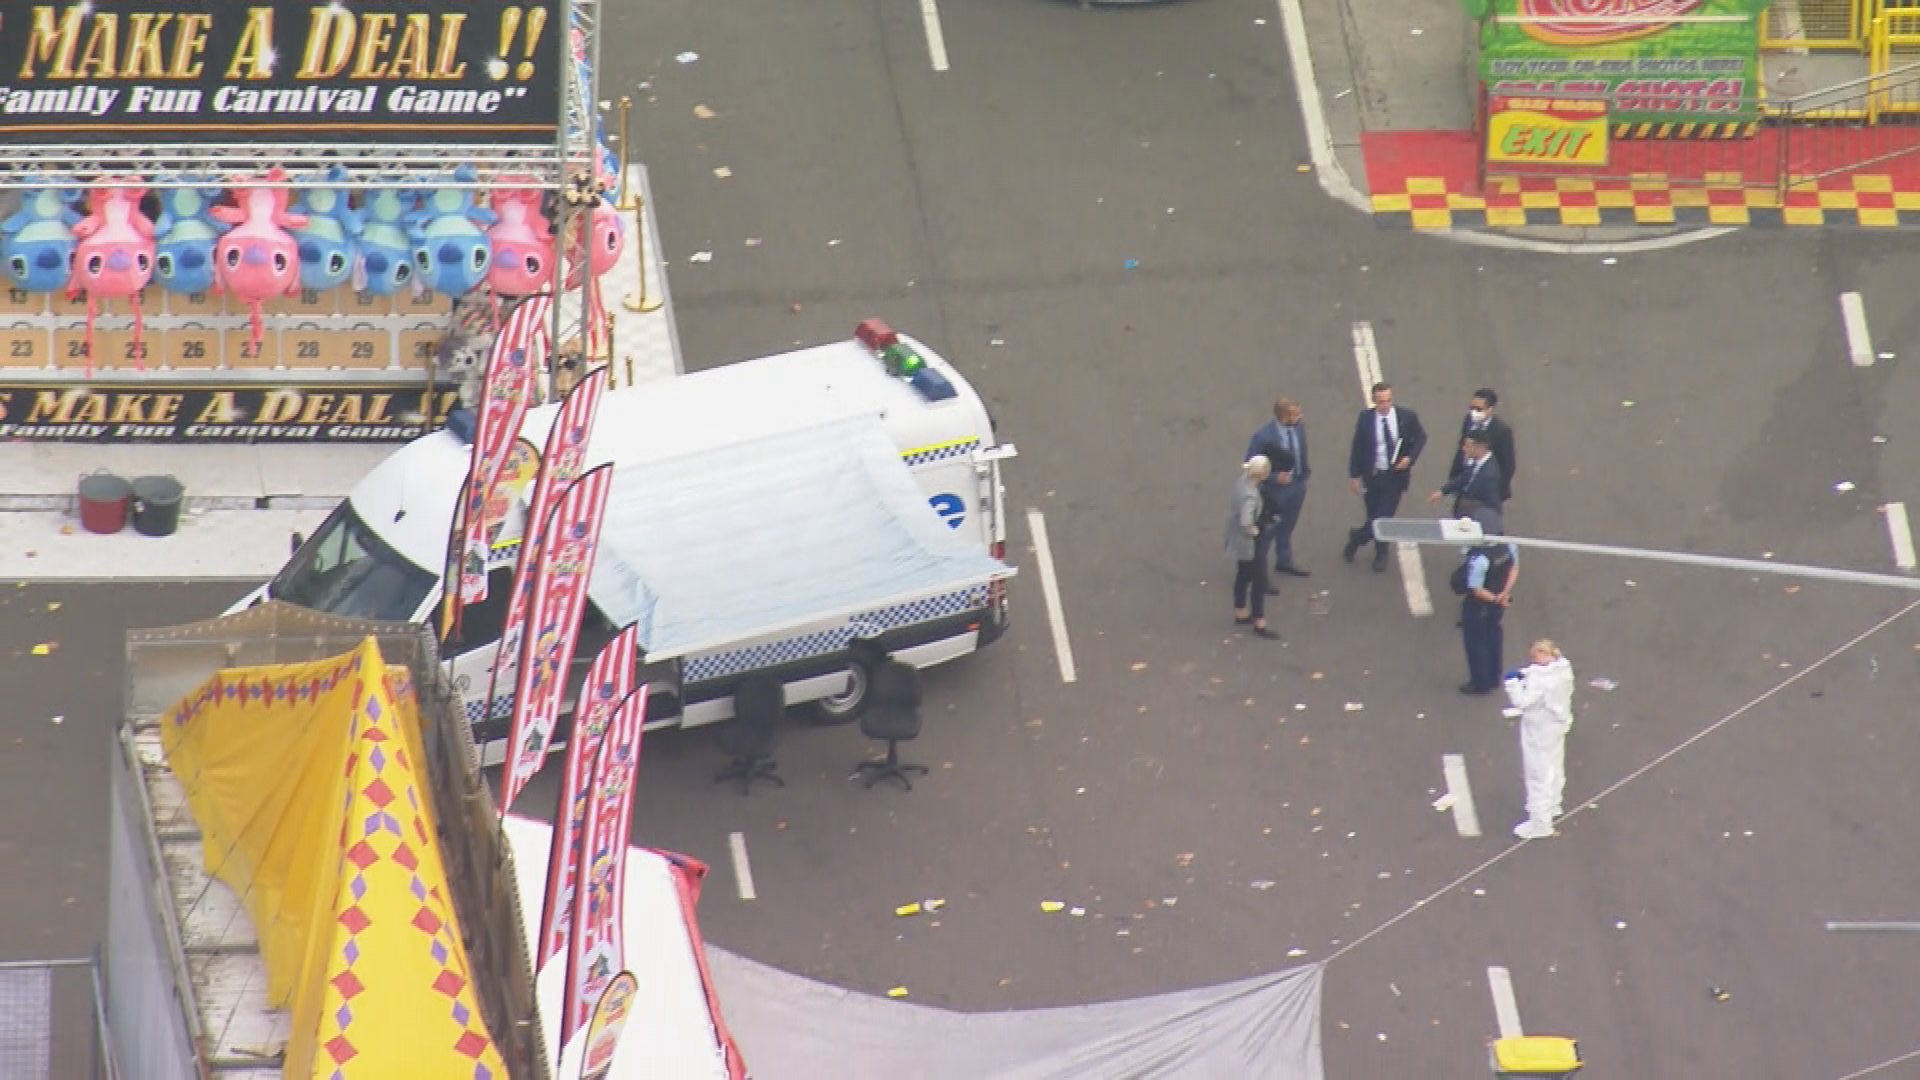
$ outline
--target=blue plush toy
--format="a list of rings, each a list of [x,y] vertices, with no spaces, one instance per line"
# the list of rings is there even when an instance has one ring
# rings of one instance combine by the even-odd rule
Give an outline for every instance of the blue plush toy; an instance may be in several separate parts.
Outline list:
[[[349,189],[338,186],[300,188],[291,208],[294,212],[307,214],[307,226],[291,229],[298,246],[300,286],[305,289],[326,290],[343,284],[353,275],[361,252],[359,240],[365,225],[363,213],[351,206]],[[341,185],[349,175],[344,166],[336,165],[327,170],[329,184]]]
[[[404,224],[414,208],[414,198],[411,193],[388,189],[369,192],[360,208],[364,218],[359,240],[361,253],[355,284],[356,290],[375,295],[392,295],[415,284],[413,245]]]
[[[209,211],[224,191],[219,186],[158,189],[161,211],[155,223],[156,251],[154,280],[169,291],[181,294],[206,294],[214,287],[213,248],[218,238],[232,226],[213,218]],[[201,178],[186,177],[190,183],[201,182]]]
[[[481,226],[490,226],[498,222],[498,214],[475,203],[473,189],[463,187],[419,191],[420,208],[408,215],[407,225],[414,244],[415,267],[426,288],[450,296],[466,295],[487,278],[492,246]],[[478,173],[468,164],[455,170],[454,180],[471,184]]]
[[[14,286],[32,292],[51,292],[66,288],[71,276],[72,262],[77,242],[71,227],[82,219],[72,205],[83,194],[79,189],[49,187],[25,190],[19,210],[0,224],[0,261]]]

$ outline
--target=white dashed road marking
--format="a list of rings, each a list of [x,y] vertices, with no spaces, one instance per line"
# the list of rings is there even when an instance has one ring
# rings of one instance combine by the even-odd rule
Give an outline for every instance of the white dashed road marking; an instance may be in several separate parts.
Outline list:
[[[1861,294],[1857,292],[1847,292],[1840,295],[1839,300],[1844,330],[1852,364],[1856,367],[1871,367],[1875,360],[1875,355],[1866,320]]]
[[[1503,1038],[1518,1038],[1524,1036],[1509,969],[1494,965],[1487,969],[1490,990],[1493,1002],[1499,1036]]]
[[[729,843],[739,899],[749,901],[755,900],[757,896],[750,866],[744,834],[740,832],[732,832],[729,836]]]
[[[1463,756],[1458,754],[1445,754],[1443,758],[1443,774],[1454,820],[1459,835],[1466,838],[1475,838],[1482,835]]]
[[[944,42],[944,37],[936,0],[919,0],[932,68],[936,72],[944,72],[948,70],[948,59]]]
[[[1029,526],[1038,563],[1045,604],[1052,632],[1061,677],[1064,683],[1076,682],[1076,673],[1055,570],[1043,515],[1037,508],[1029,508],[1027,512]]]
[[[1417,617],[1431,616],[1434,610],[1418,545],[1409,543],[1395,544],[1397,560],[1410,613]],[[1352,340],[1357,373],[1360,381],[1363,407],[1371,405],[1372,385],[1385,381],[1373,328],[1368,321],[1356,321],[1352,327]]]
[[[1886,504],[1885,515],[1896,567],[1905,571],[1916,570],[1916,551],[1906,508],[1903,502],[1893,502]]]

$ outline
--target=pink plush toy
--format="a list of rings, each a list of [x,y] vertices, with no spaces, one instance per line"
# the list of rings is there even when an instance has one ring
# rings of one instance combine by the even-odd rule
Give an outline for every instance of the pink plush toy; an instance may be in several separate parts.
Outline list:
[[[154,224],[140,209],[147,188],[138,177],[106,177],[90,190],[87,216],[72,227],[78,242],[68,285],[69,299],[77,299],[83,291],[87,299],[86,376],[91,378],[94,352],[93,328],[100,297],[123,296],[129,298],[134,319],[132,355],[137,368],[144,371],[144,349],[140,347],[143,321],[138,294],[152,279],[156,247]]]
[[[489,203],[499,219],[488,231],[492,254],[487,280],[493,292],[500,296],[527,296],[544,290],[553,278],[556,259],[552,224],[543,212],[544,195],[540,190],[502,186],[492,192]],[[512,178],[502,178],[508,184]]]
[[[257,347],[262,338],[261,304],[271,296],[296,293],[299,286],[298,242],[287,230],[308,225],[307,215],[288,211],[290,197],[284,169],[276,167],[263,176],[270,186],[234,188],[230,190],[235,206],[213,206],[209,212],[217,219],[235,226],[221,237],[214,248],[216,289],[233,295],[248,307],[250,318],[250,341]]]

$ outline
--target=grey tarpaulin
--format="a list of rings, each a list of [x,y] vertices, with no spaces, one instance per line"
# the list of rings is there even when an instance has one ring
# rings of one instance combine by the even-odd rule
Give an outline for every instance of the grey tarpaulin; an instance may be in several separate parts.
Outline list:
[[[980,543],[950,528],[931,507],[878,417],[856,416],[660,460],[616,466],[590,594],[613,625],[636,624],[640,647],[655,660],[754,639],[876,608],[960,591],[1009,574],[1010,569],[987,554]]]
[[[1117,1002],[1017,1011],[964,1013],[864,995],[781,971],[708,945],[709,964],[724,1016],[756,1080],[1156,1080],[1232,1078],[1239,1080],[1323,1080],[1319,1031],[1321,965],[1309,965],[1233,982]]]

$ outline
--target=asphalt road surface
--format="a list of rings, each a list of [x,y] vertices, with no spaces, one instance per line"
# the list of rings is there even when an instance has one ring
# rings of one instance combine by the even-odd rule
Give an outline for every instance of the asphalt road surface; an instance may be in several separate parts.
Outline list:
[[[919,4],[687,5],[616,15],[607,95],[634,94],[636,148],[651,166],[689,366],[696,368],[842,336],[874,314],[939,345],[982,389],[1021,456],[1008,473],[1014,507],[1044,513],[1079,680],[1063,684],[1023,528],[1014,631],[1003,644],[932,679],[929,727],[909,753],[936,769],[911,795],[847,784],[858,732],[795,730],[781,752],[789,787],[744,799],[706,789],[714,754],[693,737],[652,743],[635,834],[716,864],[702,919],[711,938],[765,960],[872,992],[903,985],[920,1001],[977,1010],[1117,998],[1327,959],[1324,1047],[1332,1078],[1485,1075],[1484,1039],[1498,1031],[1487,969],[1508,969],[1523,1030],[1577,1035],[1599,1077],[1838,1077],[1920,1047],[1906,1004],[1920,939],[1832,935],[1824,919],[1914,918],[1920,876],[1900,840],[1919,807],[1910,778],[1917,631],[1901,593],[1567,556],[1530,554],[1508,632],[1512,661],[1532,636],[1559,638],[1581,675],[1567,805],[1612,792],[1551,840],[1510,851],[1521,800],[1514,732],[1495,705],[1454,692],[1464,673],[1441,550],[1424,553],[1433,617],[1411,616],[1405,580],[1337,560],[1358,502],[1344,491],[1344,446],[1362,396],[1352,326],[1371,323],[1385,374],[1436,435],[1408,508],[1441,482],[1449,440],[1475,386],[1499,388],[1524,461],[1508,520],[1514,532],[1893,571],[1882,503],[1917,499],[1914,383],[1902,370],[1920,325],[1902,236],[1756,234],[1619,260],[1515,255],[1386,232],[1323,197],[1308,173],[1275,8],[1259,0],[1220,0],[1096,12],[1042,0],[940,5],[947,72],[934,72]],[[1234,633],[1218,536],[1235,461],[1275,394],[1304,402],[1317,466],[1296,548],[1315,576],[1281,583],[1282,646]],[[1468,840],[1434,808],[1446,753],[1463,756],[1484,835]],[[1851,367],[1837,296],[1859,290],[1881,360]],[[746,837],[757,900],[733,896],[727,834]],[[894,906],[931,895],[949,900],[939,919],[893,917]],[[1085,918],[1040,913],[1048,898],[1087,908]]]
[[[1499,1030],[1488,968],[1506,968],[1525,1031],[1577,1035],[1598,1078],[1842,1077],[1920,1048],[1909,1005],[1920,938],[1829,934],[1825,919],[1916,919],[1912,705],[1920,640],[1906,593],[1572,556],[1529,553],[1508,627],[1510,664],[1535,635],[1559,639],[1580,673],[1563,835],[1516,848],[1507,830],[1522,814],[1516,745],[1495,703],[1456,694],[1464,668],[1445,583],[1451,553],[1425,551],[1423,580],[1436,614],[1410,613],[1411,579],[1339,563],[1338,547],[1359,506],[1344,490],[1344,445],[1361,398],[1353,324],[1372,326],[1383,371],[1435,435],[1406,512],[1441,481],[1449,440],[1473,387],[1493,384],[1520,436],[1513,532],[1892,572],[1886,503],[1920,499],[1919,391],[1904,370],[1920,330],[1904,236],[1754,234],[1618,260],[1515,255],[1383,231],[1319,195],[1305,162],[1274,9],[1255,0],[1218,0],[1095,12],[1045,0],[995,0],[940,9],[948,71],[935,72],[918,3],[748,2],[609,11],[606,97],[634,93],[636,147],[652,169],[685,349],[694,368],[836,338],[874,314],[937,345],[979,385],[1021,456],[1008,470],[1019,562],[1013,632],[992,650],[931,674],[926,732],[902,753],[934,768],[910,793],[847,782],[868,746],[855,729],[792,727],[779,752],[788,787],[743,798],[706,782],[720,757],[702,731],[648,737],[633,836],[713,864],[700,918],[715,943],[869,993],[904,985],[914,1001],[974,1010],[1107,1000],[1325,961],[1324,1053],[1333,1078],[1485,1076],[1485,1039]],[[8,851],[42,872],[7,876],[6,952],[82,949],[97,931],[103,766],[119,629],[211,613],[237,588],[20,590],[12,606],[63,598],[63,610],[5,619]],[[1303,401],[1317,469],[1295,545],[1313,578],[1286,582],[1273,607],[1284,645],[1235,633],[1218,535],[1240,450],[1277,393]],[[1063,682],[1023,512],[1044,514],[1077,680]],[[1435,807],[1445,754],[1462,757],[1484,836],[1467,838]],[[1837,297],[1861,292],[1876,363],[1850,365]],[[756,899],[740,899],[728,844],[737,831],[749,852]],[[945,898],[938,917],[895,918],[897,904]],[[37,659],[25,646],[56,633],[62,649]],[[521,808],[553,797],[544,774]],[[1920,1076],[1915,1060],[1870,1075]],[[1046,899],[1087,911],[1043,915]]]

